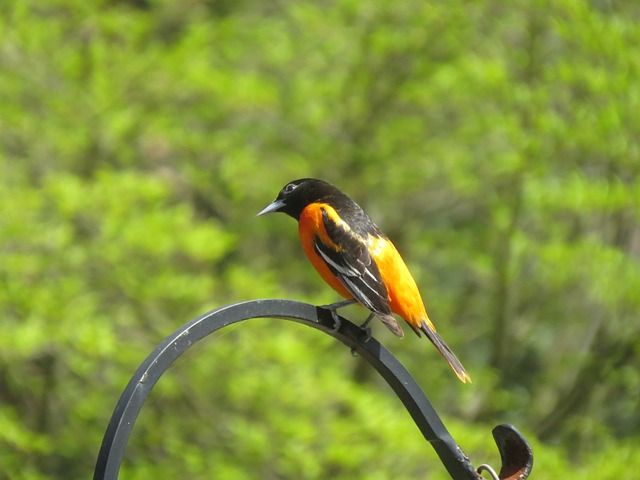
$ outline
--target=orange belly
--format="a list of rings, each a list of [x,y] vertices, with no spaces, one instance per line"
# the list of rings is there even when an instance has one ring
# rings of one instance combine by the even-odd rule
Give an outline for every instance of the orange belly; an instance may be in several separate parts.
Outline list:
[[[316,253],[314,245],[315,237],[320,235],[320,239],[329,245],[332,243],[329,239],[324,226],[321,207],[323,207],[329,211],[333,211],[332,207],[326,204],[313,203],[303,210],[300,216],[299,223],[299,232],[303,249],[309,260],[325,282],[330,285],[333,289],[346,299],[350,299],[354,297],[343,285],[338,278],[333,275],[322,258]]]

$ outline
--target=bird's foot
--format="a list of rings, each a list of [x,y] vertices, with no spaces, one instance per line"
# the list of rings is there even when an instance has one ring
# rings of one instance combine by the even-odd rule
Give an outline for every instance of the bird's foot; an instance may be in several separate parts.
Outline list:
[[[336,332],[341,328],[341,323],[338,313],[337,315],[337,310],[343,307],[356,303],[356,299],[351,299],[342,301],[327,305],[324,305],[321,307],[330,311],[334,323],[333,327],[332,332]]]
[[[334,310],[329,310],[331,311],[331,315],[334,322],[332,330],[332,332],[336,332],[340,329],[341,325],[341,321],[336,311]]]
[[[363,323],[359,327],[362,331],[363,334],[359,338],[360,343],[367,343],[372,337],[372,333],[371,329],[368,325],[375,315],[372,312]],[[358,354],[355,346],[351,348],[351,355],[357,358]]]
[[[372,331],[370,327],[367,327],[363,329],[364,336],[363,334],[360,339],[361,343],[367,343],[372,337]]]
[[[364,343],[368,342],[371,338],[372,334],[372,330],[371,329],[368,325],[374,317],[374,313],[371,313],[364,322],[360,325],[359,324],[359,328],[363,330],[365,335],[361,338],[361,342]]]

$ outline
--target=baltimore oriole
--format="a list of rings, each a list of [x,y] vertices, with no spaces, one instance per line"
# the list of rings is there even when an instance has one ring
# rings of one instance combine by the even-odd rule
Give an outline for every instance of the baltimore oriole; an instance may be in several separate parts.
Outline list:
[[[465,369],[452,351],[436,331],[428,316],[418,288],[404,261],[392,243],[358,204],[334,186],[324,181],[310,178],[303,178],[289,183],[280,191],[276,199],[257,215],[281,211],[299,221],[299,233],[304,251],[318,273],[330,286],[347,300],[328,306],[337,308],[356,301],[369,310],[371,314],[363,326],[375,315],[398,337],[405,335],[392,313],[396,314],[404,319],[418,336],[423,332],[435,346],[462,382],[471,381]]]

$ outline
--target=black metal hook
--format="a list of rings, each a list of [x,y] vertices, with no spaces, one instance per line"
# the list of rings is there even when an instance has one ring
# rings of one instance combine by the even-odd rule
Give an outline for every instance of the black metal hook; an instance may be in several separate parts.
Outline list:
[[[479,480],[480,475],[449,433],[426,396],[409,373],[392,354],[373,337],[368,338],[358,326],[340,316],[341,326],[336,330],[334,320],[329,310],[304,303],[272,299],[250,301],[222,307],[197,317],[177,330],[160,343],[138,368],[120,397],[106,431],[98,456],[94,473],[94,480],[113,480],[117,479],[125,448],[135,422],[149,393],[170,365],[185,351],[198,341],[219,329],[234,323],[253,318],[275,318],[293,321],[313,327],[339,340],[373,366],[388,383],[402,401],[426,439],[430,442],[452,478],[456,480],[472,479]],[[513,426],[504,424],[494,428],[493,435],[501,455],[502,467],[498,476],[500,480],[525,480],[532,470],[533,456],[530,446],[524,438]]]

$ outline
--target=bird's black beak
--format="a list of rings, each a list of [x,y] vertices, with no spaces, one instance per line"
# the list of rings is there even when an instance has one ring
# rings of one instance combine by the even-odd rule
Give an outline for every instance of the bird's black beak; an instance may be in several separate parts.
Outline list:
[[[285,205],[284,201],[280,199],[276,199],[256,215],[260,216],[268,213],[277,212],[282,208],[285,206]]]

